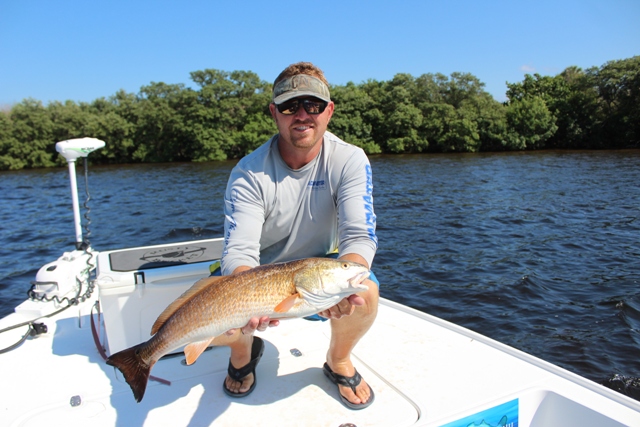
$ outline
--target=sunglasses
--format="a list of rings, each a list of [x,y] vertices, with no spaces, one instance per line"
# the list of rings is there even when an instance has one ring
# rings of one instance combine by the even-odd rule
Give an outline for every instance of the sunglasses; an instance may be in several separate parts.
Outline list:
[[[291,115],[296,114],[299,109],[301,104],[307,113],[311,115],[315,115],[323,113],[329,103],[320,100],[306,99],[292,99],[276,106],[277,110],[282,114],[287,115]]]

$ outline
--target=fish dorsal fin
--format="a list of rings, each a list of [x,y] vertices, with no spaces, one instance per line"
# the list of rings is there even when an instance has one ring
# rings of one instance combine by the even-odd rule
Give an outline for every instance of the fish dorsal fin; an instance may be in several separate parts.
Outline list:
[[[188,301],[201,291],[222,278],[221,276],[208,276],[198,281],[190,288],[168,306],[158,317],[154,323],[151,330],[151,335],[154,335],[164,325],[168,318],[169,318]]]
[[[214,339],[216,337],[212,337],[212,338],[197,342],[194,342],[187,345],[184,350],[187,365],[193,364],[197,359],[206,349]]]
[[[280,313],[284,313],[288,311],[293,307],[300,296],[298,293],[296,293],[287,297],[277,305],[274,309],[275,312]]]

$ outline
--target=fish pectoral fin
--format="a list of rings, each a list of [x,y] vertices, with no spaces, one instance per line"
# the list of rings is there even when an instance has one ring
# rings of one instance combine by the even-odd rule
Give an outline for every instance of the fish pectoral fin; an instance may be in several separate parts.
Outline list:
[[[277,305],[274,309],[275,312],[280,313],[284,313],[288,311],[293,307],[300,296],[298,292],[294,294],[287,297]]]
[[[193,364],[197,359],[206,349],[214,339],[216,337],[212,337],[212,338],[197,342],[194,342],[187,345],[184,350],[187,365]]]

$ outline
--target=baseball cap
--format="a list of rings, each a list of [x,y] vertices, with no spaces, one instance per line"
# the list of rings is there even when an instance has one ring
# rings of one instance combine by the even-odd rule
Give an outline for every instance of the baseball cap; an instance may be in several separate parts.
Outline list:
[[[328,86],[318,78],[307,74],[298,74],[282,80],[276,84],[273,90],[273,103],[280,104],[293,98],[304,96],[312,96],[320,99],[326,102],[331,102],[329,90]]]

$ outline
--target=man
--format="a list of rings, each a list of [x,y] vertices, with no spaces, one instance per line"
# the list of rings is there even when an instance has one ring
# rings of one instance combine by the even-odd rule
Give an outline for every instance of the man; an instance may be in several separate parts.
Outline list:
[[[225,195],[225,246],[222,259],[222,274],[233,274],[267,263],[280,262],[309,257],[325,256],[338,250],[339,258],[370,266],[377,248],[373,207],[371,170],[368,159],[362,150],[339,139],[326,130],[334,110],[334,103],[330,100],[329,86],[321,70],[310,63],[302,62],[288,66],[275,80],[270,111],[280,133],[241,160],[231,173]],[[331,338],[324,371],[328,378],[337,384],[343,403],[353,409],[361,409],[373,403],[373,391],[357,372],[351,361],[351,352],[376,318],[379,292],[377,283],[366,279],[369,290],[344,299],[335,306],[318,314],[331,321]],[[231,349],[229,375],[223,385],[225,393],[233,397],[242,397],[252,392],[256,384],[255,369],[265,347],[261,339],[252,335],[257,330],[263,331],[270,326],[277,326],[278,321],[264,317],[253,319],[239,331],[231,331],[215,340],[218,345],[228,345]]]

